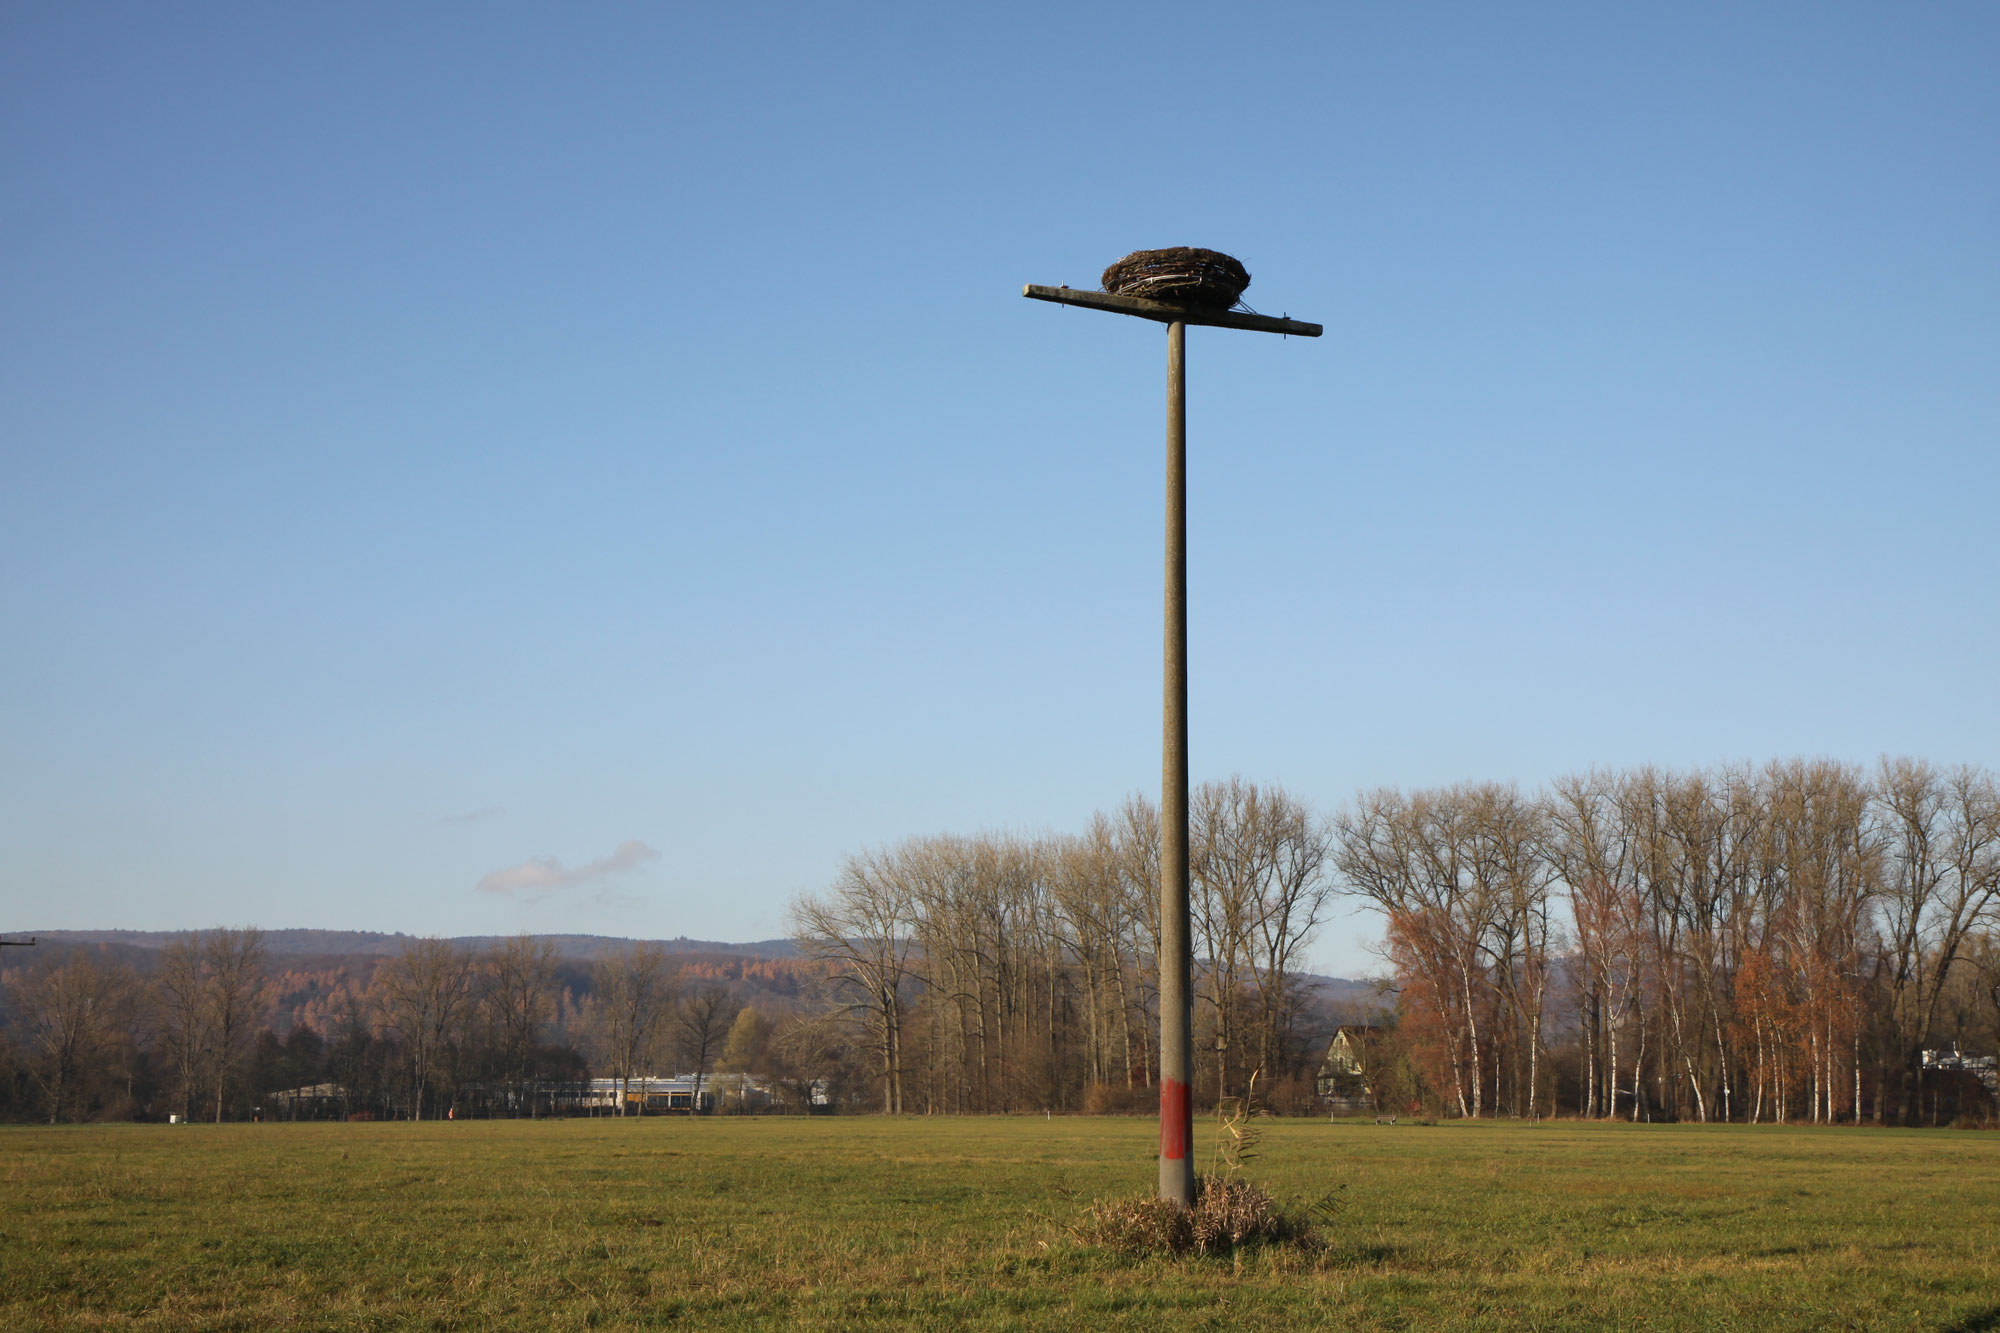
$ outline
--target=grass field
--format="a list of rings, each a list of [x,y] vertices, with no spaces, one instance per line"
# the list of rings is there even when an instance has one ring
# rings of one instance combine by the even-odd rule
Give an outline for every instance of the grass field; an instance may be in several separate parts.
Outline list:
[[[1340,1207],[1319,1251],[1255,1251],[1233,1259],[1135,1259],[1077,1246],[1067,1228],[1091,1196],[1142,1191],[1153,1178],[1153,1126],[1135,1119],[649,1119],[642,1121],[0,1128],[0,1328],[264,1328],[1093,1327],[1424,1329],[2000,1330],[2000,1136],[1938,1131],[1487,1124],[1426,1126],[1274,1121],[1251,1175],[1280,1194],[1303,1198],[1339,1188]]]

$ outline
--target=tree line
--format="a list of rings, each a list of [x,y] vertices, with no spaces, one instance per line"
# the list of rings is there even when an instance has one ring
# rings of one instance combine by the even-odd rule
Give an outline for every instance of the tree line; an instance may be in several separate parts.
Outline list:
[[[735,988],[651,944],[635,944],[593,961],[580,977],[566,976],[553,943],[523,935],[477,950],[430,938],[411,939],[360,987],[340,987],[322,1024],[281,1021],[262,933],[255,929],[220,928],[173,938],[147,971],[79,947],[6,970],[0,984],[6,1022],[0,1032],[0,1115],[56,1121],[97,1118],[220,1120],[302,1114],[429,1118],[453,1114],[534,1114],[544,1109],[536,1089],[580,1082],[595,1073],[617,1078],[757,1066],[805,1087],[772,1038],[780,1019],[739,1003]]]
[[[1368,793],[1326,818],[1281,788],[1234,779],[1197,788],[1189,809],[1198,1092],[1213,1100],[1258,1088],[1284,1111],[1313,1107],[1313,1074],[1334,1020],[1362,1020],[1382,1109],[1416,1106],[1465,1117],[1571,1115],[1648,1119],[1914,1123],[1993,1110],[1992,1077],[1938,1054],[1992,1052],[2000,1038],[2000,791],[1991,772],[1891,758],[1874,769],[1804,759],[1679,773],[1652,768],[1566,777],[1531,795],[1499,782]],[[1065,1111],[1148,1106],[1157,1048],[1157,810],[1137,797],[1074,836],[928,836],[850,858],[832,888],[794,903],[797,943],[826,967],[822,1014],[846,1036],[883,1112]],[[1337,894],[1373,907],[1385,926],[1386,1018],[1316,1002],[1301,962]]]
[[[1991,1055],[2000,1044],[2000,783],[1986,770],[1888,758],[1873,769],[1805,759],[1681,772],[1647,768],[1564,777],[1533,793],[1501,782],[1369,792],[1329,814],[1278,787],[1236,778],[1195,788],[1189,813],[1198,1098],[1210,1102],[1252,1091],[1281,1113],[1322,1111],[1314,1080],[1337,1022],[1361,1031],[1377,1106],[1465,1116],[1913,1123],[1994,1111],[1990,1077],[1950,1054]],[[243,1116],[273,1089],[337,1084],[344,1114],[536,1113],[535,1085],[666,1072],[751,1074],[797,1109],[819,1101],[892,1113],[1144,1111],[1155,1103],[1158,1039],[1158,809],[1134,796],[1072,835],[933,835],[850,856],[829,888],[794,900],[790,917],[807,989],[775,997],[692,972],[654,945],[634,945],[564,975],[551,942],[524,937],[469,951],[444,940],[412,940],[364,985],[334,994],[319,1025],[269,1023],[263,943],[256,930],[212,930],[173,941],[149,976],[82,951],[5,973],[6,1039],[0,1042],[0,1114]],[[1305,954],[1342,898],[1374,909],[1385,927],[1378,998],[1339,997],[1307,973]]]
[[[1135,796],[1111,813],[1099,812],[1079,836],[927,836],[849,858],[831,889],[797,899],[791,915],[797,944],[824,967],[823,1017],[847,1042],[885,1112],[1076,1111],[1143,1107],[1158,1072],[1158,811]],[[1290,1105],[1305,1106],[1327,1019],[1303,979],[1303,953],[1323,924],[1332,894],[1333,825],[1280,787],[1237,779],[1201,785],[1190,797],[1190,878],[1196,965],[1197,1084],[1217,1098],[1245,1086],[1254,1071]]]
[[[1493,783],[1367,794],[1338,816],[1336,865],[1346,884],[1381,912],[1400,1003],[1401,1041],[1430,1099],[1463,1116],[1575,1114],[1636,1119],[1919,1123],[1936,1119],[1942,1093],[1956,1112],[1991,1114],[1991,1088],[1926,1054],[1965,1043],[1990,1055],[2000,1031],[2000,789],[1989,771],[1886,758],[1873,772],[1826,760],[1677,772],[1649,768],[1567,777],[1532,795]]]

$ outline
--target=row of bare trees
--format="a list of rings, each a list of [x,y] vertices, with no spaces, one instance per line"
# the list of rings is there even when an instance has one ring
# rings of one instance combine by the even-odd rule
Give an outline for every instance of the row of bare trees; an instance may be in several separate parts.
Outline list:
[[[2000,782],[1988,771],[1887,759],[1871,771],[1823,760],[1676,772],[1650,768],[1567,777],[1534,794],[1496,783],[1365,794],[1329,819],[1279,787],[1232,779],[1193,792],[1190,828],[1198,1090],[1214,1098],[1268,1088],[1305,1107],[1332,1014],[1311,994],[1303,959],[1337,893],[1355,896],[1380,912],[1396,992],[1396,1073],[1374,1081],[1466,1116],[1552,1114],[1709,1120],[1915,1121],[1937,1115],[1944,1076],[1922,1053],[1961,1040],[2000,1043]],[[256,930],[217,930],[174,940],[147,976],[81,952],[5,974],[9,1046],[0,1043],[0,1101],[15,1068],[52,1120],[89,1114],[121,1077],[126,1101],[221,1119],[275,1077],[336,1082],[396,1115],[438,1115],[477,1091],[554,1079],[727,1069],[758,1074],[802,1105],[845,1087],[890,1113],[1100,1109],[1143,1105],[1157,1073],[1158,812],[1136,796],[1072,836],[928,836],[850,858],[833,885],[792,905],[793,934],[820,987],[812,1006],[743,1010],[728,985],[685,971],[656,946],[634,945],[580,968],[562,963],[550,941],[521,937],[478,950],[420,938],[333,998],[329,1033],[270,1032],[264,945]]]
[[[964,1112],[1082,1108],[1096,1090],[1141,1089],[1153,1083],[1157,1045],[1158,813],[1136,796],[1077,836],[945,836],[921,838],[850,858],[832,888],[794,903],[793,928],[800,950],[826,967],[828,1004],[871,1055],[883,1111]],[[1282,789],[1236,779],[1201,786],[1191,797],[1191,886],[1196,942],[1200,1074],[1217,1096],[1242,1089],[1252,1074],[1298,1076],[1312,1060],[1300,974],[1302,951],[1318,932],[1332,892],[1330,824]]]
[[[232,1077],[252,1033],[257,1030],[265,959],[261,933],[253,928],[237,929],[220,928],[175,939],[163,952],[150,992],[140,990],[139,999],[153,1002],[147,1007],[160,1049],[169,1062],[183,1118],[193,1119],[197,1105],[209,1110],[217,1123],[223,1119]]]
[[[86,957],[61,966],[24,967],[7,973],[5,991],[15,1036],[27,1057],[15,1063],[35,1091],[50,1123],[75,1118],[88,1108],[95,1086],[117,1061],[120,1035],[132,1029],[134,984],[125,970],[102,966]]]
[[[695,1074],[695,1093],[716,1063],[738,1008],[726,983],[686,978],[668,953],[656,944],[635,943],[592,962],[581,994],[562,983],[556,946],[548,940],[520,935],[475,953],[438,939],[417,939],[378,969],[368,995],[379,1032],[398,1047],[409,1086],[407,1105],[414,1119],[451,1103],[472,1085],[514,1099],[525,1082],[579,1079],[592,1069],[628,1088],[633,1078],[676,1072]]]
[[[1735,1120],[1918,1120],[1925,1112],[1925,1051],[1965,1028],[1963,1008],[1992,1002],[1977,1031],[2000,1028],[2000,968],[1995,965],[1996,895],[2000,895],[2000,786],[1990,772],[1895,758],[1871,772],[1831,761],[1793,761],[1685,773],[1647,769],[1564,778],[1532,797],[1501,783],[1367,794],[1338,817],[1335,861],[1346,884],[1382,913],[1407,1041],[1440,1098],[1460,1114],[1543,1115],[1558,1108],[1559,1091],[1542,1072],[1556,1047],[1575,1076],[1561,1099],[1583,1115]]]
[[[652,944],[637,944],[592,965],[593,994],[586,1008],[587,1024],[600,1068],[627,1090],[630,1079],[659,1071],[662,1062],[694,1075],[696,1101],[700,1098],[703,1079],[715,1068],[739,1011],[727,986],[713,981],[685,983],[663,950]]]
[[[132,1047],[149,1042],[169,1072],[171,1096],[182,1118],[191,1119],[198,1110],[220,1122],[224,1115],[234,1076],[256,1026],[263,957],[261,936],[256,930],[221,930],[176,939],[164,950],[154,976],[146,983],[129,967],[107,965],[86,953],[57,964],[9,970],[4,990],[16,1037],[26,1049],[25,1071],[36,1088],[51,1123],[79,1116],[108,1075],[122,1070],[129,1084],[133,1074]]]
[[[0,1052],[31,1086],[40,1112],[52,1121],[115,1113],[223,1119],[246,1113],[264,1093],[319,1083],[340,1085],[341,1108],[427,1118],[474,1097],[533,1112],[518,1090],[535,1082],[581,1079],[593,1065],[613,1077],[693,1071],[699,1080],[715,1067],[738,1010],[728,984],[689,977],[658,946],[637,944],[596,961],[582,978],[566,976],[552,942],[522,935],[474,951],[441,939],[417,938],[332,999],[330,1031],[274,1030],[273,984],[262,934],[246,927],[193,933],[170,940],[147,973],[80,948],[8,971],[0,991],[10,1040]]]

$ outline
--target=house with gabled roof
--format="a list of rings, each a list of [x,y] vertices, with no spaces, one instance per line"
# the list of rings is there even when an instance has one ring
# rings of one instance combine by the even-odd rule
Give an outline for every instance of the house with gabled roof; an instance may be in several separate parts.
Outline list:
[[[1315,1090],[1321,1105],[1334,1115],[1363,1113],[1375,1109],[1371,1074],[1376,1039],[1382,1029],[1372,1024],[1349,1023],[1336,1028],[1316,1079]]]

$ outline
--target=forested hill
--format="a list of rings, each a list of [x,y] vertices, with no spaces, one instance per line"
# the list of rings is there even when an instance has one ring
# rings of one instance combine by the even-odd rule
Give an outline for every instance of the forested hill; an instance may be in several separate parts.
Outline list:
[[[739,944],[683,938],[644,941],[583,934],[548,934],[533,937],[553,944],[560,958],[589,961],[626,948],[635,943],[654,943],[669,954],[719,954],[771,959],[795,957],[796,946],[786,938]],[[305,929],[268,929],[261,932],[265,951],[269,957],[302,955],[387,957],[400,953],[414,937],[399,933]],[[100,931],[8,930],[9,937],[31,937],[49,945],[108,945],[155,951],[189,932],[110,930]],[[451,942],[467,949],[485,949],[508,937],[487,935],[454,938]]]
[[[809,995],[820,967],[799,957],[795,942],[784,939],[737,943],[678,938],[648,942],[601,935],[535,935],[553,946],[557,956],[556,977],[562,992],[559,1010],[565,1013],[592,990],[591,964],[644,942],[656,945],[668,956],[668,965],[688,982],[711,981],[728,985],[736,1001],[785,1012]],[[416,937],[398,933],[275,928],[261,932],[268,980],[267,1019],[281,1033],[302,1022],[323,1030],[365,996],[379,966],[415,942]],[[7,938],[38,940],[37,950],[10,950],[0,962],[16,969],[80,950],[128,967],[143,977],[154,974],[164,946],[189,932],[28,930],[1,931]],[[1392,1005],[1372,983],[1307,974],[1303,979],[1314,993],[1314,1008],[1330,1022],[1361,1020]],[[449,941],[470,954],[487,952],[509,937],[469,935]]]
[[[365,1011],[378,968],[417,942],[417,937],[395,933],[298,929],[261,931],[264,978],[262,1021],[282,1035],[301,1023],[326,1033],[352,1014]],[[684,982],[725,984],[738,1003],[753,1003],[780,1013],[797,1005],[809,992],[818,970],[798,957],[792,941],[777,940],[745,944],[678,939],[645,941],[586,935],[534,936],[554,946],[555,1020],[561,1028],[593,987],[592,964],[640,943],[655,944],[666,955],[668,967]],[[85,951],[102,962],[125,966],[144,980],[156,975],[166,946],[192,932],[8,930],[5,938],[37,940],[35,949],[8,949],[0,963],[13,970],[60,962],[64,956]],[[509,937],[469,936],[449,941],[469,956],[489,953]]]

